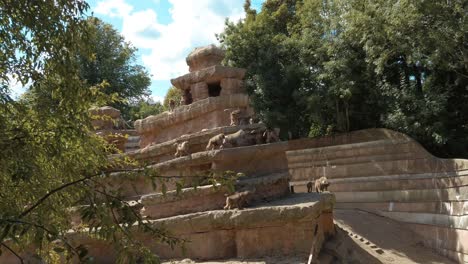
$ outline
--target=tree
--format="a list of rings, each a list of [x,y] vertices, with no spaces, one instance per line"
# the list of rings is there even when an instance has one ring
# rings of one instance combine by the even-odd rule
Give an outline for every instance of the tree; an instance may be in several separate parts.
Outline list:
[[[130,118],[129,113],[131,104],[140,101],[144,96],[148,96],[150,92],[148,88],[151,82],[148,72],[144,67],[135,63],[135,55],[136,49],[120,35],[120,33],[110,25],[94,17],[87,18],[88,30],[87,28],[89,45],[86,52],[91,54],[92,57],[79,55],[81,78],[85,79],[89,85],[96,85],[106,81],[109,85],[103,90],[107,94],[117,94],[122,101],[116,101],[112,105],[120,110],[125,118]]]
[[[58,252],[70,257],[74,256],[84,261],[86,257],[86,250],[83,246],[70,244],[67,236],[71,228],[70,209],[82,204],[81,216],[86,220],[92,220],[87,229],[79,228],[74,231],[96,235],[103,239],[111,241],[118,249],[123,263],[135,262],[135,258],[143,255],[147,257],[145,261],[156,261],[155,257],[130,236],[130,229],[136,221],[139,228],[154,235],[155,239],[172,244],[179,241],[161,230],[155,230],[144,222],[122,198],[118,192],[109,192],[104,180],[109,176],[109,167],[118,170],[121,161],[108,159],[109,146],[92,132],[88,109],[93,105],[102,105],[109,98],[101,91],[107,87],[105,82],[91,86],[80,78],[81,66],[76,54],[85,57],[90,47],[88,30],[89,26],[82,15],[89,6],[81,0],[37,1],[1,1],[0,6],[0,78],[1,82],[0,99],[0,180],[0,253],[10,252],[22,260],[20,252],[31,246],[37,249],[36,254],[47,262],[58,262]],[[31,83],[30,91],[23,99],[15,101],[10,97],[8,87],[10,79],[19,79],[23,84]],[[148,179],[158,177],[151,171],[147,171]],[[121,177],[131,177],[129,172]],[[121,216],[117,221],[115,214]]]
[[[182,96],[182,91],[173,86],[171,87],[170,87],[166,94],[164,98],[163,105],[166,110],[169,110],[169,104],[170,100],[173,100],[176,104],[177,106],[181,104],[180,103]]]
[[[252,97],[253,105],[267,124],[292,129],[296,136],[310,135],[316,136],[335,131],[341,132],[374,127],[386,127],[407,133],[435,153],[442,156],[454,155],[468,157],[466,146],[466,121],[468,110],[465,102],[468,98],[466,87],[468,80],[468,34],[468,5],[462,1],[393,1],[338,0],[334,1],[266,0],[260,13],[250,10],[250,1],[245,1],[246,19],[237,23],[227,22],[224,32],[218,38],[227,50],[226,63],[247,69],[247,91]]]
[[[245,8],[247,15],[246,19],[237,23],[227,22],[225,30],[218,38],[226,50],[226,63],[232,66],[247,68],[246,88],[252,99],[254,109],[269,127],[280,127],[284,138],[288,131],[292,132],[293,136],[297,137],[306,135],[310,127],[310,122],[306,115],[307,95],[309,91],[305,85],[307,81],[307,70],[301,63],[299,46],[291,36],[297,23],[296,9],[299,8],[295,1],[290,0],[286,1],[265,1],[262,11],[258,14],[250,9],[250,2],[246,2]]]
[[[143,100],[143,99],[131,106],[129,115],[131,119],[130,120],[134,121],[139,119],[143,119],[151,115],[157,115],[163,112],[164,110],[164,106],[159,102],[152,102],[149,100]]]

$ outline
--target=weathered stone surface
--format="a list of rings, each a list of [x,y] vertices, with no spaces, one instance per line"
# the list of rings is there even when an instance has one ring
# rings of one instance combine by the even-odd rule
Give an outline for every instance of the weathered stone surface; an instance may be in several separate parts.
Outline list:
[[[109,106],[106,106],[102,107],[94,107],[89,110],[91,114],[92,115],[103,116],[107,116],[114,119],[118,118],[122,115],[121,114],[120,110],[114,108]]]
[[[222,89],[221,90],[221,96],[227,95],[240,93],[244,93],[245,91],[244,87],[244,83],[243,81],[239,79],[229,78],[225,78],[221,80],[220,85]]]
[[[154,219],[190,213],[219,209],[223,208],[226,199],[225,195],[229,190],[219,187],[215,188],[211,185],[208,186],[201,186],[196,189],[192,188],[183,189],[179,194],[175,191],[171,191],[164,195],[161,193],[150,194],[142,196],[141,203],[145,206],[141,213],[145,216]],[[255,193],[251,196],[251,201],[259,201],[270,200],[284,196],[289,193],[288,176],[286,172],[281,174],[276,174],[255,178],[242,180],[236,184],[236,189],[247,189],[255,188]]]
[[[173,112],[165,112],[156,116],[151,116],[144,119],[135,121],[135,128],[140,135],[140,147],[143,148],[152,143],[159,143],[171,140],[181,136],[199,132],[205,129],[209,129],[218,127],[229,126],[230,122],[229,112],[223,110],[227,108],[249,108],[249,99],[247,95],[239,94],[234,95],[219,97],[211,97],[192,103],[192,104],[176,108]]]
[[[316,244],[318,250],[321,246],[325,236],[334,234],[332,209],[334,202],[333,194],[326,194],[318,195],[310,194],[308,195],[296,195],[268,204],[242,210],[224,210],[196,213],[149,221],[155,227],[164,227],[174,235],[189,240],[185,245],[185,255],[178,246],[173,250],[168,246],[157,243],[149,236],[137,233],[138,239],[161,257],[166,259],[186,257],[194,259],[206,260],[239,257],[259,257],[271,255],[292,255],[309,253],[313,239],[317,239]],[[115,254],[108,252],[109,248],[106,244],[95,239],[78,236],[73,241],[82,244],[92,246],[91,255],[97,257],[101,263],[115,263]],[[318,229],[317,236],[314,236],[314,229],[316,225]],[[105,254],[104,258],[100,252],[100,248]]]
[[[439,159],[431,155],[418,143],[404,134],[388,130],[366,130],[361,132],[357,132],[364,141],[352,139],[356,134],[340,138],[341,144],[334,144],[296,151],[287,152],[288,166],[296,191],[304,191],[306,182],[324,175],[328,177],[331,184],[330,190],[335,192],[338,203],[338,208],[357,208],[361,210],[367,210],[389,218],[414,225],[425,226],[425,230],[427,239],[426,244],[431,247],[437,248],[440,252],[455,259],[467,253],[464,249],[468,247],[468,240],[453,236],[442,238],[441,232],[451,233],[455,234],[457,229],[467,231],[468,221],[466,214],[468,198],[468,160],[452,159]],[[439,243],[445,239],[450,240],[450,243]]]
[[[186,90],[190,88],[191,84],[202,82],[209,83],[220,83],[222,79],[227,78],[231,78],[241,80],[244,78],[246,71],[245,69],[215,65],[196,71],[187,74],[177,78],[171,80],[172,84],[179,89]]]
[[[220,65],[225,55],[225,51],[212,44],[210,45],[196,48],[187,56],[186,61],[190,72],[196,71],[205,68],[216,65]]]
[[[92,119],[91,123],[96,130],[108,130],[116,128],[124,128],[124,123],[121,117],[120,111],[112,107],[108,106],[102,107],[94,107],[89,109]]]
[[[205,99],[209,97],[208,88],[208,87],[207,83],[203,82],[197,82],[199,83],[192,84],[190,87],[191,92],[193,100],[193,101],[197,101]]]
[[[183,142],[184,141],[189,141],[189,153],[193,153],[205,151],[207,143],[212,137],[221,133],[228,134],[233,133],[239,129],[242,129],[249,132],[253,130],[264,131],[266,128],[264,124],[253,124],[251,125],[241,126],[235,127],[231,126],[219,127],[205,130],[187,135],[183,135],[172,140],[157,144],[151,144],[135,151],[126,153],[126,155],[133,159],[143,162],[156,163],[173,159],[174,144]]]

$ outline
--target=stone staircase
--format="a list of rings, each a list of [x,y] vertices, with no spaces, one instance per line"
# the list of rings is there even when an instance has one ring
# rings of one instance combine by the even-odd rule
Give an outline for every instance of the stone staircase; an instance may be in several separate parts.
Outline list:
[[[415,141],[405,135],[392,131],[386,130],[387,138],[381,138],[382,130],[378,132],[374,130],[376,137],[365,142],[351,142],[343,144],[286,152],[293,186],[297,192],[305,191],[305,183],[326,175],[331,184],[329,190],[335,194],[337,201],[336,209],[358,209],[376,213],[383,216],[400,221],[424,238],[424,244],[442,254],[461,263],[468,262],[468,161],[456,159],[439,159],[433,156]]]
[[[127,143],[126,141],[125,148],[125,152],[129,152],[138,150],[139,149],[139,145],[140,137],[138,136],[128,136]]]

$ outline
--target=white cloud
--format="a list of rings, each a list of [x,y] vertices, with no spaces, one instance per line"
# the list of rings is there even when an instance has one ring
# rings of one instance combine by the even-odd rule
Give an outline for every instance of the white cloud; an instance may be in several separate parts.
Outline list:
[[[163,96],[151,95],[150,98],[150,100],[154,103],[158,102],[163,103],[164,99],[164,97]]]
[[[125,0],[106,0],[98,3],[94,11],[97,14],[105,15],[111,17],[123,17],[129,14],[133,9],[133,7],[125,2]]]
[[[172,21],[166,25],[159,22],[157,13],[152,9],[132,12],[133,8],[123,0],[106,0],[98,3],[95,13],[111,16],[117,15],[123,19],[122,35],[137,48],[149,49],[149,53],[142,57],[143,64],[149,68],[154,80],[167,80],[189,72],[185,60],[185,58],[191,50],[198,46],[206,45],[217,42],[214,34],[222,32],[226,17],[232,20],[237,20],[243,17],[243,11],[242,7],[244,0],[168,0],[172,7],[169,11]]]

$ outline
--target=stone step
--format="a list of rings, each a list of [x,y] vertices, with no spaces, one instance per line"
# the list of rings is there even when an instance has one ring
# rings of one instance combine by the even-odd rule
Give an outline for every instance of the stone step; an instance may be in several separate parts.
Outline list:
[[[218,209],[222,209],[225,204],[226,200],[225,194],[229,193],[228,189],[220,186],[207,185],[196,188],[186,188],[177,193],[177,191],[170,191],[164,195],[161,193],[148,194],[141,197],[141,203],[144,207],[142,210],[142,215],[151,219],[163,218],[172,216]],[[260,177],[243,179],[236,183],[236,190],[249,190],[256,189],[249,199],[250,203],[268,200],[272,200],[289,194],[288,173],[279,173]]]
[[[441,180],[442,181],[447,180],[451,181],[453,180],[458,181],[458,179],[463,177],[468,176],[468,170],[462,170],[458,171],[451,171],[432,173],[410,174],[402,174],[371,176],[358,177],[340,178],[328,179],[333,185],[337,185],[341,184],[345,185],[352,184],[357,183],[355,184],[375,183],[400,181],[413,180],[426,180],[431,179],[435,181]],[[314,181],[316,179],[294,181],[290,181],[290,185],[295,186],[305,186],[310,181]]]
[[[468,230],[468,215],[458,216],[447,215],[439,214],[421,213],[407,212],[391,212],[377,211],[378,214],[401,222],[408,223],[430,225],[434,226],[445,227],[455,229],[461,229]]]
[[[404,224],[411,230],[418,235],[423,238],[422,243],[426,246],[434,250],[438,253],[456,261],[459,263],[468,263],[468,246],[467,248],[468,240],[468,230],[455,229],[444,227],[430,225],[420,224]]]
[[[234,126],[230,126],[207,129],[187,135],[183,135],[174,139],[161,143],[151,144],[145,147],[132,152],[126,153],[127,156],[138,161],[153,163],[153,164],[174,159],[175,149],[174,144],[189,141],[189,153],[193,153],[205,151],[209,139],[221,133],[228,134],[234,133],[241,129],[246,131],[259,130],[265,130],[265,126],[262,124],[250,124],[252,125]]]
[[[316,240],[315,245],[320,248],[326,236],[334,234],[333,216],[332,212],[334,200],[333,194],[297,194],[281,199],[240,210],[219,210],[188,214],[155,220],[147,220],[149,225],[156,228],[163,227],[174,236],[186,239],[184,252],[178,245],[173,249],[169,246],[158,243],[151,237],[137,232],[138,240],[149,247],[154,252],[163,259],[186,258],[205,260],[236,258],[255,258],[275,255],[290,256],[308,254],[311,248],[312,241]],[[97,263],[115,263],[115,252],[111,245],[103,241],[82,234],[74,236],[70,234],[72,240],[85,246],[89,247],[89,253]],[[317,226],[317,235],[313,234]],[[3,257],[3,254],[0,258],[0,264]]]
[[[329,190],[333,192],[368,191],[378,191],[401,190],[430,189],[448,188],[468,185],[468,176],[463,176],[431,178],[432,174],[427,174],[428,178],[405,179],[392,180],[370,181],[360,181],[352,182],[354,181],[345,182],[347,181],[334,182],[330,180],[331,184]]]
[[[351,178],[377,176],[381,176],[401,174],[414,174],[451,172],[468,169],[468,162],[464,160],[447,160],[432,158],[423,158],[419,159],[410,159],[379,161],[371,161],[360,163],[352,164],[316,167],[305,166],[303,167],[295,167],[288,163],[289,170],[293,181],[302,181],[325,176],[330,179]]]
[[[423,213],[438,214],[445,215],[460,216],[464,216],[468,215],[468,201],[460,201],[444,202],[386,202],[356,203],[338,202],[335,207],[338,209],[359,209],[374,212],[378,211],[385,212],[400,212]]]
[[[406,224],[390,219],[366,212],[355,210],[342,210],[338,209],[334,211],[335,222],[339,228],[345,232],[359,248],[363,249],[376,259],[378,263],[434,263],[453,263],[451,260],[439,255],[432,249],[424,247],[423,244],[426,238],[418,235],[413,228]]]
[[[293,151],[287,153],[288,157],[288,161],[292,164],[298,164],[310,162],[311,160],[318,163],[321,162],[327,162],[333,164],[341,160],[352,160],[353,157],[366,157],[371,158],[375,156],[388,155],[397,155],[405,153],[416,153],[420,155],[428,155],[427,151],[422,151],[420,145],[413,141],[409,140],[401,140],[397,141],[393,140],[377,140],[375,141],[365,142],[315,148]]]
[[[436,189],[412,190],[376,191],[370,192],[336,192],[334,193],[338,202],[366,203],[379,202],[428,202],[451,201],[464,201],[468,200],[468,186],[458,186],[454,188]]]

